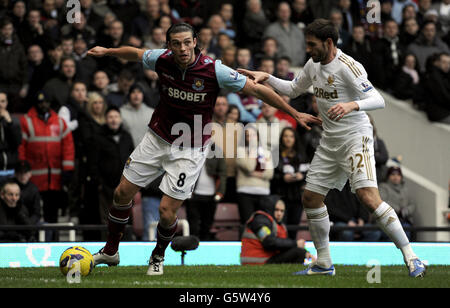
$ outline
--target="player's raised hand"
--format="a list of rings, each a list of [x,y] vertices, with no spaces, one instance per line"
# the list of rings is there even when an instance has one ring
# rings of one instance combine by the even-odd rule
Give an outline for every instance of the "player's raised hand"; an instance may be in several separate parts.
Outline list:
[[[357,103],[353,102],[350,102],[346,103],[339,103],[331,107],[327,112],[328,117],[332,120],[338,121],[344,117],[347,114],[355,110],[359,110],[359,106]]]
[[[294,117],[297,122],[303,127],[307,130],[311,130],[311,128],[308,124],[310,123],[320,125],[322,125],[322,120],[319,118],[310,114],[297,112]]]
[[[102,57],[106,55],[107,55],[107,48],[101,47],[102,46],[97,46],[92,48],[88,51],[87,55],[97,57]]]
[[[265,81],[269,78],[270,75],[268,73],[259,71],[252,71],[244,69],[238,68],[237,70],[240,74],[244,75],[253,80],[257,83],[261,83]]]

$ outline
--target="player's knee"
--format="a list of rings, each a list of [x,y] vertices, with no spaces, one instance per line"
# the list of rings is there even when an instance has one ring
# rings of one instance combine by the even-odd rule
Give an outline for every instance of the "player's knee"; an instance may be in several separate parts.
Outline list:
[[[302,196],[302,203],[305,208],[315,208],[319,205],[316,203],[323,203],[320,201],[316,200],[315,196],[307,191],[305,191]]]
[[[370,189],[358,189],[356,192],[358,198],[362,204],[366,206],[369,210],[374,211],[375,211],[377,207],[382,203],[381,199],[377,193]]]
[[[128,204],[132,200],[133,196],[130,196],[130,195],[125,188],[120,185],[115,189],[113,199],[115,203],[119,205]]]

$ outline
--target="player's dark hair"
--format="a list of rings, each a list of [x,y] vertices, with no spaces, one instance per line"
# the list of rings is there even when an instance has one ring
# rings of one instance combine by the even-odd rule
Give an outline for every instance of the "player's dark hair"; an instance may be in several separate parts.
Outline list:
[[[306,27],[305,32],[305,36],[313,36],[324,42],[329,38],[333,41],[334,45],[337,45],[337,43],[339,36],[338,31],[336,27],[330,20],[322,19],[316,19]]]

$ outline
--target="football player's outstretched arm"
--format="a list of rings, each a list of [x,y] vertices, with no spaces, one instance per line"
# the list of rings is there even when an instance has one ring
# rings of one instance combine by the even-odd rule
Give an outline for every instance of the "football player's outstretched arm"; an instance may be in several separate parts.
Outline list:
[[[88,55],[98,57],[109,56],[113,56],[129,61],[138,62],[142,61],[143,56],[145,51],[144,49],[134,48],[136,47],[125,46],[117,48],[105,48],[100,46],[96,46],[88,51]]]
[[[247,78],[247,81],[242,91],[244,94],[256,97],[260,99],[266,103],[292,116],[300,125],[308,130],[312,129],[308,125],[308,123],[312,123],[320,125],[322,123],[320,119],[316,117],[309,114],[299,112],[293,108],[287,103],[276,93],[271,89],[263,85],[259,84],[254,81]]]

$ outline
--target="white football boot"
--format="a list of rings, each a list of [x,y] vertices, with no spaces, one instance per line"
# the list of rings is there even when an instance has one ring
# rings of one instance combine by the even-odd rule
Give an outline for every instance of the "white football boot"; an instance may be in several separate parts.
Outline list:
[[[154,275],[162,275],[163,273],[163,268],[164,258],[160,256],[156,255],[151,257],[149,261],[149,267],[147,273],[147,275],[153,276]]]
[[[93,255],[94,262],[94,266],[96,266],[100,264],[105,264],[109,266],[117,266],[120,262],[119,252],[111,256],[104,253],[103,252],[103,247],[101,250]]]

